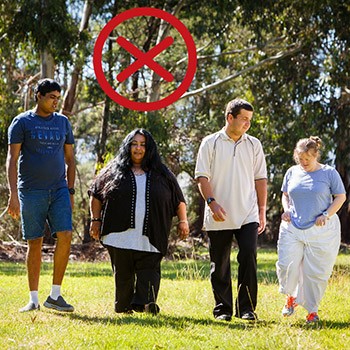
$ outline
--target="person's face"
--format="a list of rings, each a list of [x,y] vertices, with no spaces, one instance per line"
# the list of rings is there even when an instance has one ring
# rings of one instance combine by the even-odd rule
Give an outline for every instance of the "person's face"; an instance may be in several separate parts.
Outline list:
[[[300,165],[303,169],[304,170],[308,172],[313,171],[315,168],[317,163],[317,159],[316,155],[315,155],[310,152],[304,152],[297,154],[297,158]]]
[[[144,157],[146,150],[146,140],[145,136],[140,134],[136,134],[133,138],[132,142],[131,143],[131,150],[130,148],[131,154],[131,159],[134,165],[135,164],[141,164],[142,161]]]
[[[251,124],[251,120],[253,116],[253,112],[242,109],[241,110],[235,119],[230,113],[227,118],[228,126],[228,132],[238,136],[242,135],[249,130]]]
[[[58,103],[61,96],[60,92],[56,91],[50,91],[52,92],[48,92],[44,95],[43,95],[39,92],[37,95],[38,99],[37,103],[40,110],[43,114],[50,114],[57,110]]]

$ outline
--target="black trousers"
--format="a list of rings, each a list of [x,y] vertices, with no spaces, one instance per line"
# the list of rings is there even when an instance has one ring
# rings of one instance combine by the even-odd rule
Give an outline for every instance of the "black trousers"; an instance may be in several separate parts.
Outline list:
[[[209,250],[211,262],[211,268],[210,277],[215,300],[215,306],[213,312],[214,316],[225,314],[233,315],[233,311],[231,271],[230,258],[233,235],[236,238],[239,250],[237,257],[238,265],[238,273],[237,296],[235,304],[235,316],[240,317],[245,311],[254,311],[256,307],[258,287],[257,280],[257,253],[258,223],[250,223],[242,226],[240,229],[230,230],[208,231],[209,241]]]
[[[122,249],[109,246],[106,246],[108,250],[110,257],[115,280],[115,312],[128,312],[129,310],[144,311],[144,305],[152,302],[156,302],[160,286],[161,272],[161,264],[162,256],[160,253],[146,252],[126,249]]]

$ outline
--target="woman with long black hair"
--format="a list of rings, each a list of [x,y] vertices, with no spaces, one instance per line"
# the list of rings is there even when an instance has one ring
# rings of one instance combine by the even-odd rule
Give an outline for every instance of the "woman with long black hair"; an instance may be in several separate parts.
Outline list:
[[[184,197],[175,177],[162,162],[152,135],[144,129],[135,129],[126,136],[122,143],[117,156],[105,167],[95,179],[89,192],[91,219],[90,234],[93,239],[101,239],[103,245],[107,247],[111,260],[115,281],[115,312],[133,313],[133,311],[159,313],[159,307],[156,303],[161,277],[160,267],[162,258],[166,253],[168,244],[168,238],[170,231],[173,217],[177,215],[178,219],[178,233],[181,239],[185,239],[188,235],[189,231]]]

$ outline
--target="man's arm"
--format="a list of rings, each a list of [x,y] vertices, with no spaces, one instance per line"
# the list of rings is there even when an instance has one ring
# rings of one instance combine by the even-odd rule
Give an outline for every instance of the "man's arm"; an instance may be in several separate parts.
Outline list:
[[[266,224],[266,213],[267,193],[267,179],[258,179],[260,180],[255,180],[255,187],[257,195],[258,206],[259,210],[259,218],[260,222],[259,223],[258,234],[260,234],[265,230]]]
[[[71,144],[65,144],[64,146],[64,150],[65,162],[67,165],[67,180],[68,188],[74,188],[76,169],[76,167],[74,153],[73,145]],[[74,199],[72,195],[71,194],[71,198],[72,208],[74,204]]]
[[[198,184],[199,190],[203,197],[205,201],[209,198],[215,198],[210,183],[206,177],[199,177],[198,180]],[[216,200],[210,203],[209,206],[211,210],[213,218],[216,221],[225,221],[226,212],[225,211],[219,204]]]
[[[10,144],[8,148],[8,153],[6,163],[6,168],[8,184],[9,189],[10,193],[8,204],[8,208],[7,210],[9,215],[16,219],[20,217],[20,206],[18,197],[17,186],[17,179],[18,175],[17,170],[17,164],[21,149],[22,144]]]

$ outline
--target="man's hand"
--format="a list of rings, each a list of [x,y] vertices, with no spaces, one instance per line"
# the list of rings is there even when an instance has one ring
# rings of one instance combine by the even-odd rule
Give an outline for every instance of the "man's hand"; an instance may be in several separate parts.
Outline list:
[[[20,205],[19,201],[18,196],[17,194],[11,194],[9,199],[8,204],[7,211],[10,216],[15,219],[19,219],[20,215]]]
[[[212,216],[215,221],[221,222],[225,221],[226,213],[224,209],[215,201],[214,201],[209,204],[210,211],[211,209]]]

